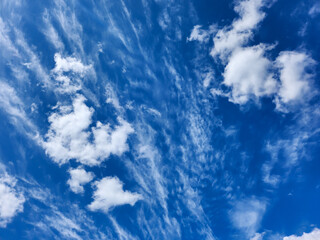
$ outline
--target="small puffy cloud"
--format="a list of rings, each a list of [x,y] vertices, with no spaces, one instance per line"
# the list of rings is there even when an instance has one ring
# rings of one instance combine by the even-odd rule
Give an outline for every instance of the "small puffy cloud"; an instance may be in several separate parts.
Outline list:
[[[88,183],[89,182],[94,178],[94,174],[90,172],[86,172],[83,168],[77,168],[75,169],[70,169],[69,172],[71,177],[67,182],[70,187],[71,190],[76,193],[80,193],[84,192],[84,190],[83,185]]]
[[[283,238],[283,240],[319,240],[320,238],[320,229],[316,228],[311,232],[309,233],[304,233],[300,236],[293,235],[289,236]]]
[[[212,71],[208,71],[205,75],[203,82],[203,85],[206,89],[210,84],[215,78],[214,77],[214,72]]]
[[[56,65],[54,69],[53,68],[53,72],[60,74],[61,73],[68,72],[72,72],[80,74],[84,74],[87,71],[93,66],[89,65],[85,65],[79,60],[73,57],[62,57],[61,54],[57,53],[54,56],[54,58]]]
[[[191,36],[187,38],[187,41],[195,41],[204,42],[208,42],[209,39],[211,34],[212,34],[216,31],[216,27],[213,25],[210,26],[208,30],[204,30],[200,28],[203,26],[199,25],[195,25],[190,35]]]
[[[218,31],[214,38],[214,46],[210,54],[214,57],[219,56],[221,60],[226,61],[227,59],[234,50],[240,47],[248,41],[252,35],[253,29],[261,22],[265,15],[261,10],[261,9],[265,4],[263,0],[245,0],[239,2],[235,7],[235,11],[239,14],[240,18],[234,21],[231,26],[224,27]]]
[[[238,229],[242,231],[249,237],[254,237],[256,232],[257,231],[263,216],[266,209],[266,203],[265,201],[254,198],[250,198],[248,199],[243,199],[235,203],[234,207],[233,208],[230,213],[230,216],[232,224]]]
[[[16,179],[10,176],[6,173],[0,173],[0,227],[6,227],[18,213],[23,211],[23,205],[25,201],[25,199],[22,193],[17,191],[15,187],[16,183]]]
[[[62,93],[74,93],[81,89],[81,82],[79,78],[79,77],[83,77],[86,74],[91,70],[92,70],[92,65],[85,65],[79,60],[73,57],[63,57],[58,53],[56,53],[54,57],[55,63],[55,67],[52,71],[52,75],[56,81],[58,88],[56,89]]]
[[[63,164],[72,159],[73,159],[85,165],[97,165],[111,154],[119,155],[128,150],[128,146],[126,142],[129,134],[133,133],[134,131],[130,124],[120,118],[118,120],[120,124],[113,129],[107,124],[105,125],[98,121],[95,126],[89,128],[92,123],[92,116],[95,111],[84,103],[85,99],[82,95],[78,95],[74,100],[71,106],[60,106],[59,111],[50,115],[48,120],[50,124],[50,127],[43,143],[46,152],[53,160],[59,164]]]
[[[232,54],[223,74],[224,78],[223,84],[231,88],[231,93],[230,100],[235,103],[242,104],[246,103],[250,98],[256,99],[263,96],[268,96],[274,93],[277,89],[277,81],[273,77],[273,75],[270,71],[272,66],[272,62],[264,56],[264,47],[260,45],[258,46],[240,49]]]
[[[94,185],[96,189],[93,195],[93,202],[88,206],[91,211],[101,211],[107,213],[111,207],[115,207],[120,205],[129,204],[132,206],[139,200],[142,200],[142,196],[140,194],[127,191],[123,190],[123,183],[116,177],[110,178],[112,177],[106,177],[98,181],[95,182]]]
[[[307,55],[308,54],[292,51],[281,52],[276,60],[276,64],[280,70],[280,78],[281,84],[278,96],[280,102],[285,104],[289,103],[303,100],[307,99],[312,95],[311,86],[311,79],[312,75],[306,70],[315,64],[314,60]]]

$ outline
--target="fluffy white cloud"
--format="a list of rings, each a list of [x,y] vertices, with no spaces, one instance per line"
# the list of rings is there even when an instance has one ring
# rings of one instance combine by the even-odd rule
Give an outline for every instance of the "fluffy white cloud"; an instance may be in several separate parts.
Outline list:
[[[248,41],[252,35],[253,30],[264,17],[266,15],[260,10],[264,5],[264,0],[247,0],[241,1],[235,7],[235,11],[239,14],[240,18],[234,21],[231,26],[224,27],[218,31],[214,38],[214,46],[210,54],[214,57],[219,56],[221,60],[226,61],[230,55],[236,48],[240,47]]]
[[[265,5],[265,0],[243,0],[238,3],[234,9],[239,15],[238,19],[234,21],[231,25],[219,30],[214,38],[214,46],[210,54],[217,60],[217,56],[225,66],[224,74],[223,75],[224,79],[223,84],[230,87],[230,92],[222,93],[216,90],[210,90],[214,95],[227,96],[231,102],[239,104],[244,104],[251,100],[259,100],[260,97],[269,96],[273,94],[277,91],[277,82],[274,78],[272,72],[272,61],[265,57],[265,51],[269,47],[262,44],[250,47],[244,47],[253,35],[253,31],[266,15],[261,10]]]
[[[240,104],[244,104],[251,98],[255,99],[263,96],[267,96],[273,94],[276,90],[277,83],[273,76],[270,72],[270,68],[272,67],[272,62],[268,59],[264,57],[264,46],[258,44],[258,46],[247,48],[243,48],[239,49],[233,53],[225,69],[224,74],[224,79],[223,84],[231,88],[231,92],[230,101]]]
[[[6,227],[6,225],[12,221],[13,217],[15,217],[18,213],[23,211],[23,204],[25,201],[25,199],[22,193],[18,192],[15,188],[16,183],[16,179],[10,176],[6,173],[0,173],[0,227]]]
[[[93,202],[88,206],[91,211],[101,211],[107,213],[110,208],[115,207],[120,205],[129,204],[133,206],[137,201],[142,199],[142,196],[140,194],[127,191],[123,191],[123,183],[116,177],[112,178],[110,177],[106,177],[94,183],[96,190],[93,195]]]
[[[301,52],[289,51],[281,52],[275,61],[269,59],[265,56],[265,52],[274,46],[261,45],[246,47],[253,34],[253,31],[266,15],[261,11],[267,2],[263,0],[242,0],[234,8],[240,17],[230,25],[219,30],[213,39],[214,45],[211,54],[216,60],[220,59],[225,68],[223,76],[224,78],[223,84],[231,88],[225,93],[216,89],[210,91],[214,94],[227,97],[232,102],[239,104],[245,104],[250,100],[254,100],[258,101],[261,97],[273,97],[279,111],[286,111],[289,106],[302,101],[308,100],[314,95],[311,86],[312,74],[308,73],[308,69],[315,64],[314,60],[306,54]],[[272,75],[279,70],[279,78],[277,81]]]
[[[276,63],[280,70],[280,76],[281,86],[278,95],[282,103],[288,103],[293,101],[297,101],[304,100],[310,97],[311,89],[311,79],[312,75],[307,73],[307,68],[314,65],[314,60],[304,53],[301,53],[293,51],[287,51],[281,52],[276,61]]]
[[[93,66],[89,65],[85,65],[79,60],[73,57],[67,57],[63,58],[60,53],[56,53],[54,56],[54,58],[56,65],[52,72],[54,72],[59,74],[65,72],[72,72],[80,74],[84,74],[87,71]]]
[[[85,65],[79,60],[73,57],[63,57],[58,53],[56,53],[54,57],[55,63],[55,67],[52,71],[53,76],[54,78],[57,82],[58,86],[57,90],[60,92],[65,93],[74,93],[79,90],[81,89],[81,82],[79,78],[79,77],[83,77],[86,74],[91,70],[92,70],[92,65]]]
[[[60,106],[59,111],[50,115],[49,118],[50,127],[43,145],[47,153],[53,160],[59,164],[63,164],[72,159],[74,159],[83,164],[92,166],[98,164],[105,159],[109,157],[110,154],[114,154],[119,156],[128,149],[127,141],[128,135],[134,131],[130,124],[120,118],[118,120],[120,124],[113,129],[107,124],[105,125],[100,122],[97,122],[95,127],[89,128],[92,123],[92,116],[95,111],[84,103],[85,99],[82,95],[77,95],[73,102],[72,106]]]
[[[247,199],[244,199],[235,203],[234,207],[230,213],[230,217],[232,222],[235,227],[242,231],[246,233],[248,237],[254,237],[257,230],[259,226],[264,213],[266,209],[266,202],[255,198],[251,198]]]
[[[303,233],[302,236],[291,235],[291,236],[284,237],[283,240],[319,240],[320,238],[320,229],[316,228],[311,232],[309,233]]]
[[[78,168],[74,169],[70,169],[69,172],[71,177],[67,182],[69,185],[71,190],[76,193],[80,193],[84,192],[84,190],[83,185],[89,182],[94,178],[94,174],[90,172],[86,172],[83,168]]]

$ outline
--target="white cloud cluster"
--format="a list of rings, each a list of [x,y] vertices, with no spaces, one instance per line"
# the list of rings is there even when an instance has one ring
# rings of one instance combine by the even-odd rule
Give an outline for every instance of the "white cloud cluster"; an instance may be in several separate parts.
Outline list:
[[[23,205],[25,201],[25,199],[22,193],[17,191],[15,188],[16,183],[16,179],[10,176],[7,173],[3,172],[5,173],[0,173],[0,227],[6,227],[6,225],[12,221],[13,217],[15,217],[18,213],[23,211]]]
[[[66,72],[72,72],[77,73],[82,75],[92,67],[91,65],[85,65],[79,60],[73,57],[67,57],[63,58],[60,53],[56,53],[54,56],[54,58],[56,65],[54,69],[53,68],[53,72],[60,74]]]
[[[57,53],[54,56],[55,63],[55,67],[52,71],[54,77],[58,84],[58,90],[63,93],[73,93],[81,89],[81,82],[79,78],[77,77],[82,77],[92,69],[92,65],[84,65],[81,61],[76,58],[72,57],[62,57],[61,54]]]
[[[88,183],[89,182],[94,178],[94,174],[90,172],[86,172],[83,168],[80,167],[75,169],[70,169],[69,172],[71,177],[67,182],[70,187],[71,190],[76,193],[83,193],[84,191],[83,185]]]
[[[129,148],[126,142],[129,134],[133,133],[134,131],[130,124],[121,119],[118,119],[120,125],[116,126],[113,131],[109,125],[110,124],[103,124],[98,121],[95,126],[89,128],[92,123],[92,116],[95,111],[84,103],[85,99],[82,95],[77,95],[73,102],[72,106],[60,106],[59,111],[54,113],[49,116],[50,127],[46,136],[46,140],[42,143],[47,153],[53,160],[59,164],[63,164],[72,159],[89,166],[97,165],[111,154],[114,154],[119,156]]]
[[[265,201],[254,198],[250,198],[248,199],[244,199],[239,201],[235,203],[234,207],[230,213],[230,217],[232,222],[235,227],[242,231],[246,233],[248,237],[253,237],[255,234],[259,226],[266,208],[266,203]]]
[[[277,86],[277,82],[274,78],[270,70],[272,66],[272,62],[264,56],[264,46],[260,45],[254,47],[242,48],[234,52],[230,58],[228,63],[223,74],[224,78],[223,84],[227,86],[232,88],[231,94],[229,97],[230,101],[240,104],[244,104],[250,99],[259,98],[263,96],[268,96],[276,92]]]
[[[311,79],[312,75],[308,73],[308,67],[313,66],[315,62],[310,56],[303,52],[289,51],[281,52],[275,61],[268,59],[265,53],[273,47],[263,44],[252,46],[247,45],[259,23],[264,19],[265,15],[261,9],[266,6],[267,1],[261,0],[242,0],[234,8],[240,17],[230,25],[219,30],[213,38],[214,46],[211,52],[212,57],[217,61],[220,60],[225,67],[223,75],[224,79],[223,84],[231,89],[228,93],[219,93],[218,89],[212,92],[216,95],[227,96],[231,102],[238,104],[244,104],[251,100],[257,101],[262,97],[273,97],[279,111],[285,111],[288,106],[307,100],[312,96],[311,85]],[[276,78],[275,72],[279,72],[279,79]]]
[[[132,206],[139,200],[142,200],[142,196],[140,194],[127,191],[123,191],[123,183],[116,177],[110,178],[112,177],[106,177],[94,183],[96,190],[93,195],[93,202],[88,206],[91,211],[101,211],[107,213],[110,208],[121,205],[128,204]]]
[[[320,229],[316,228],[311,232],[309,233],[304,233],[300,236],[293,235],[289,236],[283,238],[283,240],[319,240],[320,238]]]
[[[280,70],[280,76],[281,86],[278,95],[280,102],[285,103],[285,104],[294,101],[299,101],[310,97],[311,89],[311,79],[312,75],[306,72],[307,69],[315,64],[314,60],[304,53],[302,53],[291,51],[281,52],[276,61],[277,66]]]
[[[211,55],[215,58],[217,55],[221,60],[225,61],[230,54],[235,50],[239,48],[249,40],[253,33],[253,30],[264,17],[266,15],[260,10],[264,5],[264,0],[245,0],[240,2],[235,6],[235,10],[240,16],[240,18],[234,21],[231,26],[224,27],[218,31],[214,38],[214,47],[211,52]]]

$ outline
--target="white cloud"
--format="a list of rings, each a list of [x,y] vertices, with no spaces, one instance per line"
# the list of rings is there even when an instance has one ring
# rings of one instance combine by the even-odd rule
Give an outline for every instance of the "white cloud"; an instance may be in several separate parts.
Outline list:
[[[25,199],[22,193],[17,191],[15,187],[16,183],[16,179],[10,176],[7,173],[3,172],[5,173],[0,173],[0,227],[6,227],[7,224],[11,222],[14,217],[20,212],[23,212],[23,204],[25,201]]]
[[[50,115],[48,120],[50,124],[50,127],[46,136],[46,140],[42,143],[48,155],[53,158],[53,160],[59,164],[63,164],[72,159],[74,159],[83,164],[92,166],[97,165],[111,154],[119,155],[128,150],[128,146],[126,142],[129,134],[133,133],[134,131],[130,124],[121,119],[118,119],[119,125],[112,130],[109,124],[105,125],[98,121],[95,126],[89,128],[92,123],[92,116],[95,111],[84,103],[85,99],[82,95],[77,95],[73,102],[72,106],[60,106],[59,111]]]
[[[216,27],[213,25],[212,24],[209,28],[209,30],[204,30],[200,28],[203,26],[199,25],[195,25],[190,35],[191,36],[187,38],[187,41],[195,41],[204,42],[208,42],[209,39],[211,34],[212,34],[216,31]]]
[[[119,101],[119,100],[115,92],[110,84],[107,84],[106,89],[106,96],[107,98],[106,103],[108,103],[112,104],[115,108],[116,109],[119,111],[123,111],[123,109],[120,104]]]
[[[234,226],[245,233],[249,237],[253,237],[258,229],[263,216],[266,209],[266,202],[262,200],[259,200],[255,198],[251,198],[247,199],[244,199],[239,201],[235,203],[234,207],[230,213],[231,220]]]
[[[54,79],[57,81],[58,86],[57,90],[62,93],[74,93],[81,89],[82,82],[78,77],[82,77],[86,74],[91,70],[92,72],[92,65],[84,65],[81,61],[74,57],[63,57],[58,53],[57,52],[54,56],[55,64],[56,62],[55,67],[52,71]]]
[[[272,64],[270,60],[264,57],[264,46],[258,44],[258,46],[246,48],[239,49],[232,54],[223,74],[224,78],[223,84],[231,88],[231,93],[230,100],[235,103],[242,104],[246,103],[250,98],[255,99],[264,96],[268,96],[272,94],[276,91],[277,83],[270,71]]]
[[[320,229],[316,228],[311,232],[309,233],[304,233],[300,236],[293,235],[289,236],[283,238],[283,240],[319,240],[320,238]]]
[[[220,59],[225,68],[223,76],[224,78],[223,84],[231,88],[225,93],[212,90],[213,95],[226,96],[232,103],[244,104],[251,100],[257,101],[262,97],[273,97],[278,111],[288,111],[289,106],[303,101],[307,101],[315,94],[311,89],[312,74],[308,73],[309,68],[313,66],[315,62],[311,57],[302,52],[288,51],[281,52],[275,61],[269,59],[265,56],[265,52],[273,47],[262,44],[250,47],[246,47],[246,45],[253,35],[253,31],[266,15],[261,11],[267,2],[263,0],[242,0],[234,8],[240,17],[229,26],[223,28],[218,31],[214,38],[214,46],[211,52],[212,57]],[[276,80],[272,73],[279,71],[279,81]]]
[[[94,178],[94,174],[90,172],[86,172],[83,168],[79,168],[75,169],[70,169],[69,172],[71,177],[67,182],[69,185],[71,190],[76,193],[80,193],[84,192],[84,190],[83,185],[89,182]]]
[[[218,57],[225,66],[224,74],[223,75],[224,79],[223,84],[230,87],[230,92],[224,93],[220,91],[212,90],[213,95],[226,96],[232,102],[239,104],[244,104],[251,100],[258,101],[260,97],[270,96],[277,91],[277,82],[274,78],[272,72],[273,63],[265,55],[265,51],[273,46],[268,46],[262,44],[250,47],[244,47],[253,35],[253,31],[266,15],[261,10],[267,3],[263,0],[243,0],[238,3],[234,9],[239,15],[238,19],[234,21],[231,25],[219,30],[214,38],[214,46],[210,54],[216,59]]]
[[[69,46],[72,48],[73,52],[80,52],[84,57],[83,42],[83,29],[77,18],[74,6],[74,4],[69,2],[70,1],[59,0],[55,0],[54,2],[55,6],[51,9],[50,13],[51,13],[53,18],[60,24],[60,29],[64,31],[62,32],[69,42]]]
[[[231,26],[225,27],[217,32],[214,38],[214,46],[210,54],[214,57],[219,56],[221,60],[225,61],[235,49],[240,47],[248,41],[252,35],[252,31],[257,25],[263,19],[265,15],[261,10],[264,5],[264,0],[245,0],[238,3],[235,7],[235,11],[239,14],[240,18],[234,21]]]
[[[96,190],[93,195],[93,202],[88,206],[91,211],[101,211],[107,213],[111,207],[115,207],[120,205],[129,204],[132,206],[139,200],[142,200],[142,196],[140,194],[127,191],[123,191],[123,183],[116,177],[112,178],[110,177],[106,177],[94,183]]]
[[[59,35],[56,30],[51,23],[50,18],[50,16],[48,11],[47,8],[44,12],[43,16],[43,20],[45,25],[43,31],[43,32],[47,39],[49,41],[54,45],[56,49],[62,50],[64,49],[64,45],[59,36]]]
[[[54,72],[58,74],[61,74],[65,72],[73,72],[82,75],[89,70],[92,66],[90,65],[85,65],[79,60],[73,57],[62,57],[61,54],[57,53],[54,56],[54,58],[56,65],[52,72]]]
[[[214,72],[212,71],[208,71],[205,75],[203,82],[203,87],[207,88],[210,84],[213,80],[214,82],[215,77],[214,79]]]
[[[310,98],[311,94],[311,80],[312,74],[307,73],[307,69],[314,65],[314,60],[304,53],[301,53],[293,51],[284,51],[286,52],[281,52],[276,60],[276,64],[280,70],[280,76],[281,86],[278,94],[280,102],[286,104],[293,101],[301,101]]]
[[[0,81],[0,109],[7,113],[10,119],[12,124],[14,124],[16,128],[20,131],[24,133],[28,136],[32,138],[36,136],[37,132],[36,127],[33,123],[28,117],[26,113],[24,108],[25,108],[23,103],[14,88],[7,84],[6,82]]]
[[[9,31],[8,24],[7,24],[3,21],[1,17],[0,18],[0,39],[1,53],[2,51],[7,58],[10,55],[19,56],[19,52],[17,48],[14,45],[9,36]]]

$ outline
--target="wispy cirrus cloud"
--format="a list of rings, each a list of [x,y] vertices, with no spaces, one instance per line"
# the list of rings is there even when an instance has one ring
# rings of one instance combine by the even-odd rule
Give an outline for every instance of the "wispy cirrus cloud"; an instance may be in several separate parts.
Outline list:
[[[235,201],[233,209],[230,212],[230,217],[233,225],[239,230],[244,232],[246,236],[250,238],[254,236],[260,225],[261,221],[266,209],[266,201],[253,197],[251,198],[244,199],[237,201]]]

